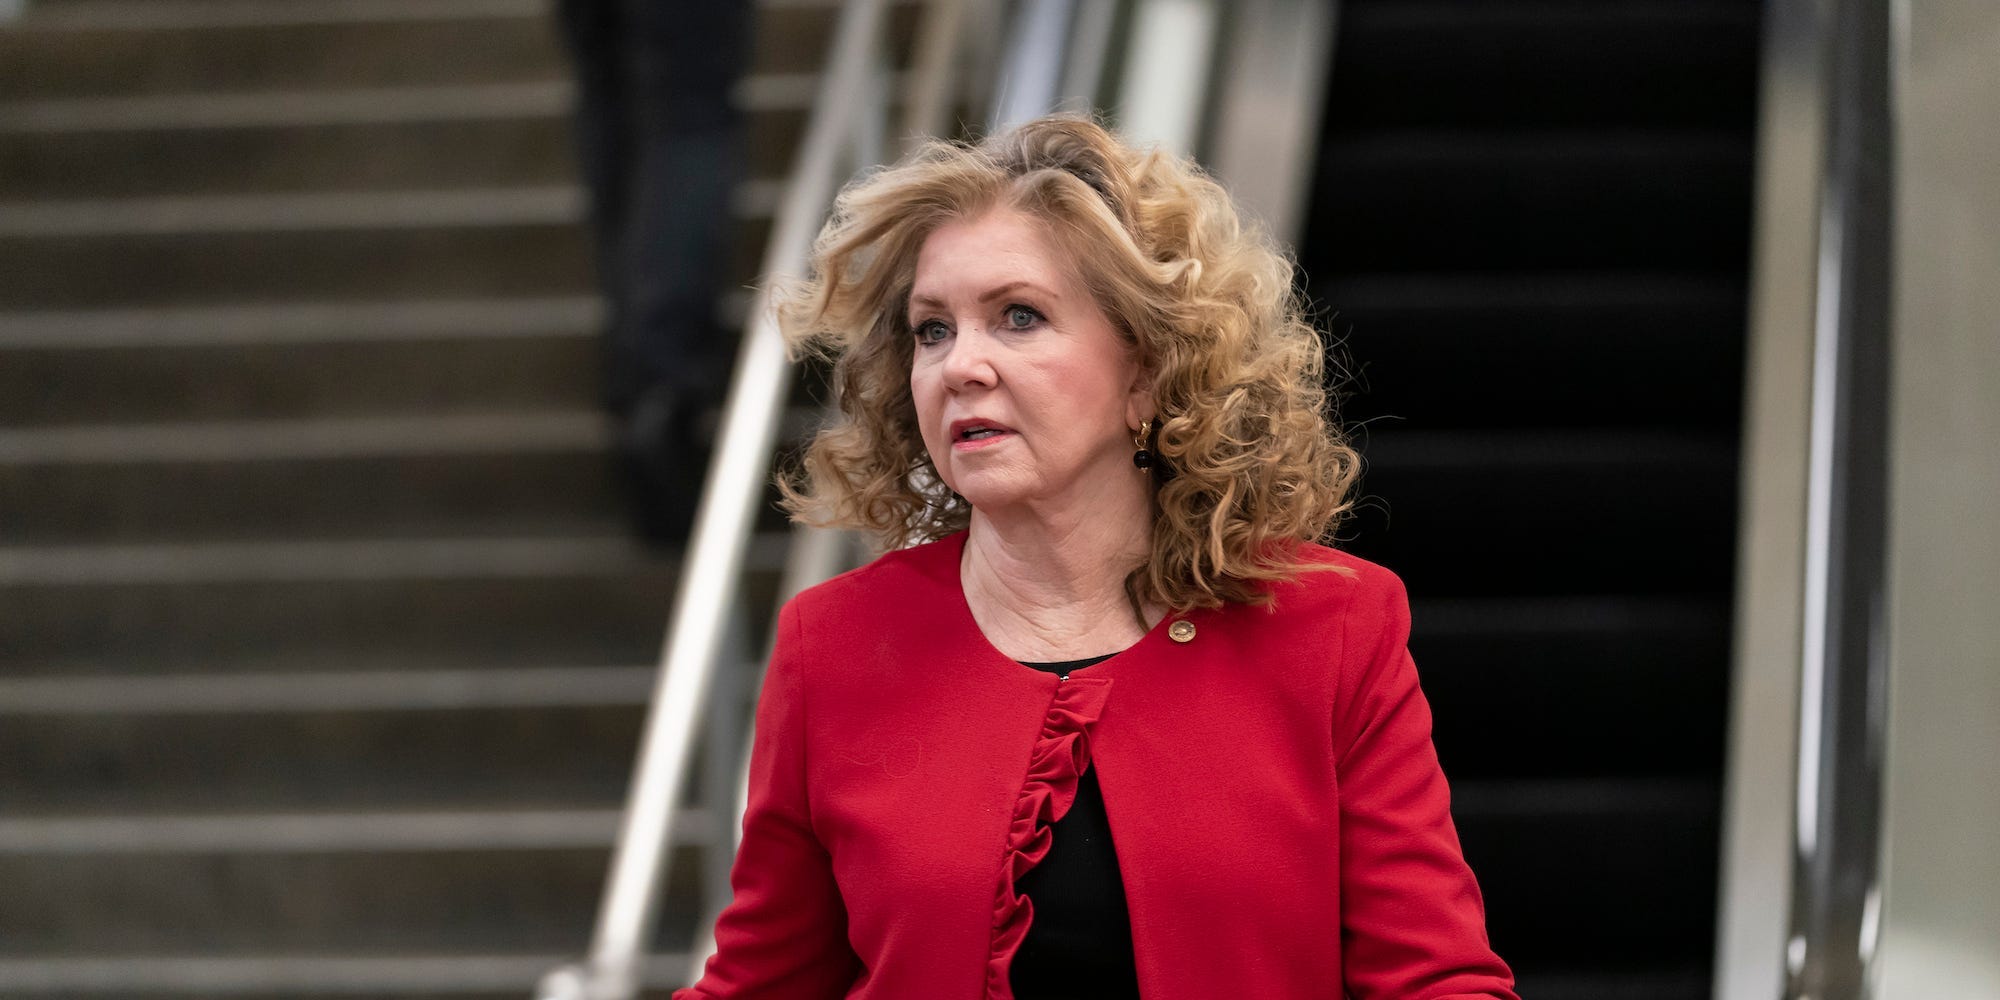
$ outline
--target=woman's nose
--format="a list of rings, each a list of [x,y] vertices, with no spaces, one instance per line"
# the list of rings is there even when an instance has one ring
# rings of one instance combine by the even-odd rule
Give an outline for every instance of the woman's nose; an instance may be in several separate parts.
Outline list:
[[[948,345],[943,371],[949,384],[954,388],[976,385],[991,386],[994,380],[989,340],[984,329],[973,323],[960,326]]]

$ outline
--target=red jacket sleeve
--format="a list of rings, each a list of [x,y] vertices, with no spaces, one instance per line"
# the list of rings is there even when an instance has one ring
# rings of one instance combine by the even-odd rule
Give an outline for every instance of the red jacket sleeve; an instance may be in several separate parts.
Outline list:
[[[715,952],[696,986],[674,993],[674,1000],[828,1000],[842,996],[860,972],[860,962],[847,944],[845,906],[832,874],[830,857],[812,829],[806,791],[807,701],[801,667],[803,643],[799,612],[795,601],[781,609],[772,658],[763,683],[756,716],[742,838],[731,872],[733,899],[717,920]]]
[[[1449,792],[1431,741],[1431,715],[1408,650],[1409,614],[1404,586],[1392,573],[1372,566],[1364,570],[1348,623],[1334,729],[1341,814],[1342,947],[1347,994],[1356,1000],[1517,1000],[1510,969],[1488,946],[1480,891],[1462,855],[1449,810]]]

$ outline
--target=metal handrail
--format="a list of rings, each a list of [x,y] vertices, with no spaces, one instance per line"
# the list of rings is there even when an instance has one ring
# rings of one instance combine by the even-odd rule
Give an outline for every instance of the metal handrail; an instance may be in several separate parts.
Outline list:
[[[1882,773],[1887,687],[1887,579],[1888,433],[1893,214],[1890,57],[1892,20],[1890,0],[1834,0],[1827,26],[1827,135],[1822,180],[1809,448],[1793,897],[1787,948],[1788,996],[1797,1000],[1862,1000],[1870,995],[1870,972],[1879,926]]]
[[[1714,991],[1718,1000],[1764,1000],[1775,997],[1851,1000],[1869,995],[1880,918],[1887,661],[1887,531],[1889,354],[1893,216],[1893,5],[1883,0],[1775,0],[1766,10],[1759,126],[1756,261],[1754,266],[1732,704]]]

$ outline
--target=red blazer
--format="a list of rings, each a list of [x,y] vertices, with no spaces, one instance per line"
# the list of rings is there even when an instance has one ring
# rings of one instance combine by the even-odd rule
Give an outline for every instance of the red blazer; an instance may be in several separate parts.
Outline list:
[[[1310,555],[1352,572],[1314,571],[1275,587],[1271,609],[1236,605],[1169,616],[1131,648],[1066,680],[1019,665],[986,642],[964,601],[958,578],[964,534],[888,556],[801,594],[784,608],[758,711],[743,837],[732,875],[734,899],[716,924],[716,950],[700,982],[675,1000],[1010,998],[1006,968],[1033,916],[1012,883],[1047,851],[1050,824],[1067,810],[1085,764],[1097,768],[1129,905],[1140,991],[1149,1000],[1352,998],[1359,1000],[1517,999],[1508,967],[1488,948],[1480,892],[1461,855],[1430,734],[1431,718],[1406,647],[1409,614],[1402,582],[1381,567],[1315,545]]]

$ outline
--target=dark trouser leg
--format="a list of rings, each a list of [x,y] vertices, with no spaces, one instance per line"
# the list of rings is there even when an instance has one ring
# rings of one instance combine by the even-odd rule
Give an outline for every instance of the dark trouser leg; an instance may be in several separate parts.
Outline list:
[[[729,275],[733,232],[732,193],[742,174],[742,125],[731,95],[747,57],[752,4],[738,0],[623,0],[632,124],[621,254],[624,309],[607,342],[607,397],[627,401],[657,386],[703,406],[718,403],[735,355],[736,335],[716,323],[716,303]]]
[[[607,305],[602,389],[606,406],[619,420],[618,470],[631,490],[640,531],[654,541],[671,544],[683,538],[707,464],[709,445],[702,415],[721,401],[738,338],[714,319],[719,294],[729,275],[733,190],[742,173],[741,126],[731,95],[747,58],[752,7],[748,0],[562,0],[562,24],[578,68],[577,138],[584,180],[590,186],[601,282]]]
[[[627,269],[622,259],[629,194],[626,182],[633,158],[632,113],[620,0],[559,0],[558,22],[571,59],[576,90],[572,127],[580,173],[588,195],[596,273],[606,313],[605,329],[614,330],[620,324],[626,293],[623,277]]]

